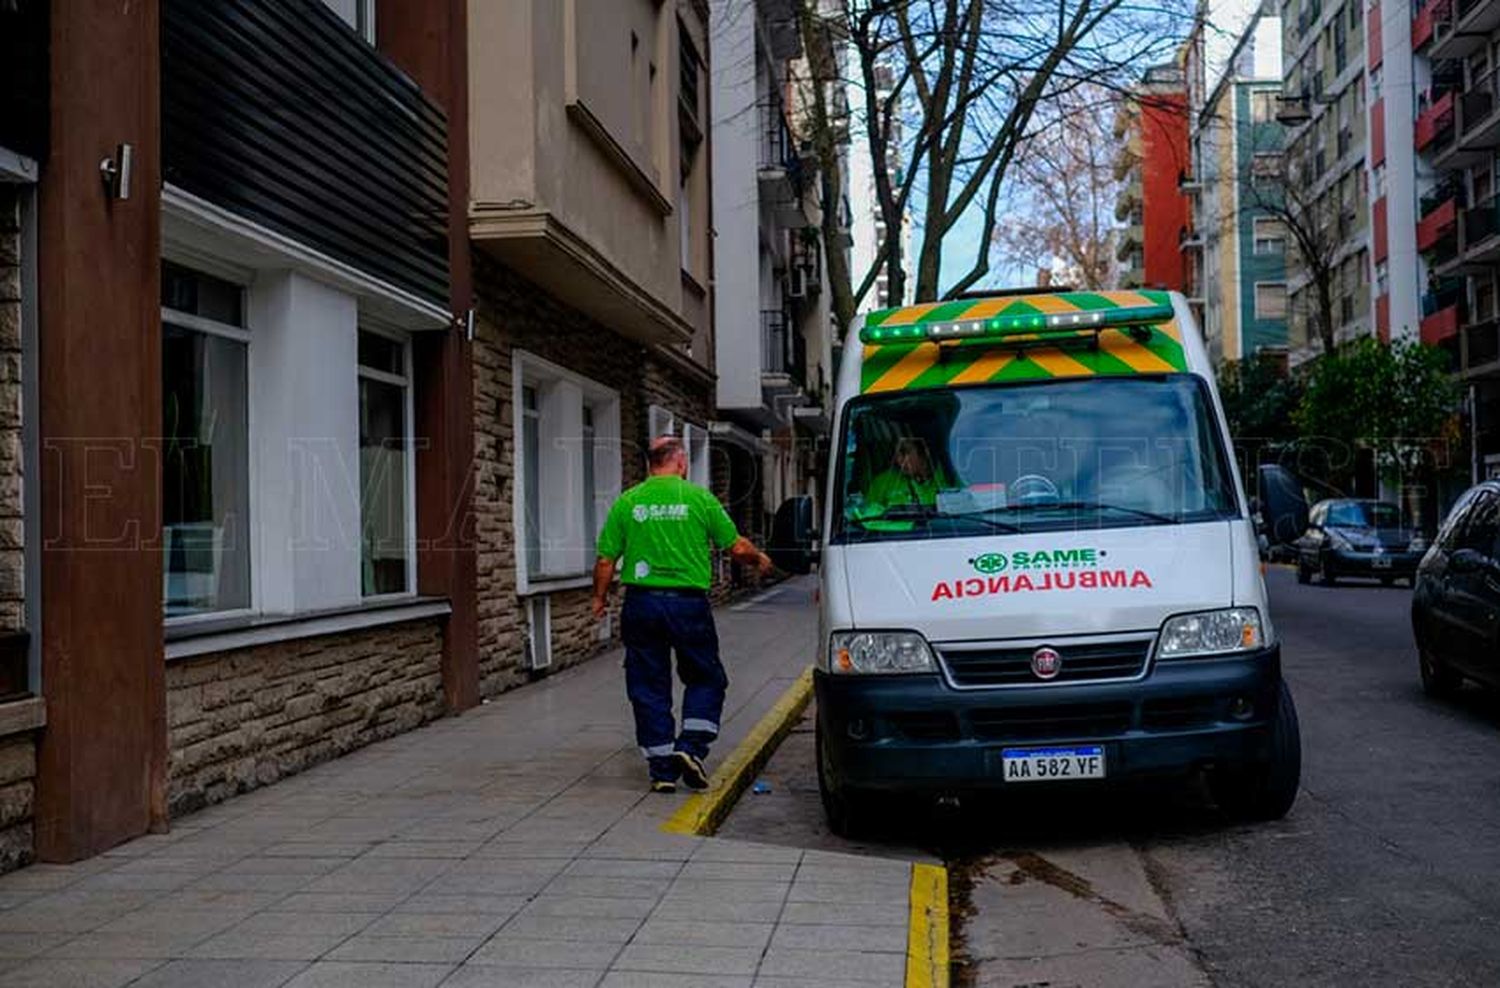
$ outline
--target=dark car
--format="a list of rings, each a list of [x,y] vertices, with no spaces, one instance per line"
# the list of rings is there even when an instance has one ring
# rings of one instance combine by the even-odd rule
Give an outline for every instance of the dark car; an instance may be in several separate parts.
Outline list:
[[[1339,498],[1321,501],[1310,510],[1307,530],[1294,544],[1299,583],[1309,583],[1315,575],[1322,584],[1331,585],[1340,577],[1375,577],[1387,586],[1399,579],[1413,581],[1427,546],[1420,533],[1403,525],[1399,508],[1393,504],[1372,500]]]
[[[1432,695],[1452,694],[1466,677],[1500,688],[1500,481],[1489,481],[1472,488],[1455,505],[1420,568],[1413,597],[1412,616],[1423,687]]]

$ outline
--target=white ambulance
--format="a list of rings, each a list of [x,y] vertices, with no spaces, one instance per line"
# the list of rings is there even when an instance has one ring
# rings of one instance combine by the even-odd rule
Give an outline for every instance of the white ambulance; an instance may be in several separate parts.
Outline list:
[[[820,641],[815,673],[819,780],[830,826],[841,833],[869,818],[868,803],[880,794],[960,795],[978,789],[1098,785],[1138,777],[1206,772],[1215,801],[1235,818],[1268,819],[1285,815],[1295,799],[1301,768],[1296,710],[1283,677],[1247,499],[1238,475],[1209,357],[1182,296],[1157,291],[1091,292],[1012,293],[868,313],[851,329],[840,365],[827,498],[818,539],[805,501],[779,514],[775,539],[782,565],[804,570],[820,558]]]

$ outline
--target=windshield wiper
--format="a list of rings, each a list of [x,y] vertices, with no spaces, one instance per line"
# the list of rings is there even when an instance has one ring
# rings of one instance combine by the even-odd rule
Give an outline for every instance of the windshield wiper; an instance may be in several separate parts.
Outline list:
[[[1079,500],[1049,502],[1041,501],[992,509],[999,511],[1024,511],[1048,509],[1069,510],[1091,510],[1112,511],[1129,514],[1164,524],[1180,524],[1179,518],[1141,509],[1095,501]]]
[[[935,506],[920,504],[907,504],[889,507],[881,515],[865,520],[876,521],[905,521],[941,519],[962,519],[978,521],[994,530],[1012,534],[1021,532],[1022,528],[1010,523],[987,517],[987,511],[952,513],[939,512]]]

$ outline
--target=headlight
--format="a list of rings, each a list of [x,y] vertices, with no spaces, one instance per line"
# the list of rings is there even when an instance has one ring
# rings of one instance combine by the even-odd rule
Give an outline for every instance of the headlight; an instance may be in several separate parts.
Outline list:
[[[1179,615],[1167,619],[1161,630],[1157,655],[1165,659],[1248,651],[1262,647],[1265,641],[1257,608],[1241,607]]]
[[[935,666],[931,650],[921,635],[914,632],[890,631],[886,632],[839,632],[831,635],[828,662],[828,671],[838,674],[872,674],[921,672],[932,671]]]
[[[1327,530],[1328,542],[1333,548],[1346,551],[1354,549],[1354,546],[1349,538],[1342,533],[1330,529]]]

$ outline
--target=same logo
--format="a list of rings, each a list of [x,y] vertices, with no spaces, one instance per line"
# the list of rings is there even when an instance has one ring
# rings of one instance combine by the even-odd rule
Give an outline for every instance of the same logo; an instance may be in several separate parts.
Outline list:
[[[1009,562],[1007,556],[1002,553],[986,553],[976,557],[970,561],[975,570],[984,574],[994,574],[1004,571],[1008,566]]]
[[[1044,645],[1034,651],[1031,658],[1031,668],[1033,673],[1038,679],[1047,680],[1055,679],[1061,673],[1062,663],[1062,656],[1054,649]]]
[[[650,514],[649,507],[643,504],[634,505],[632,512],[633,519],[637,522],[643,522],[647,520]]]

